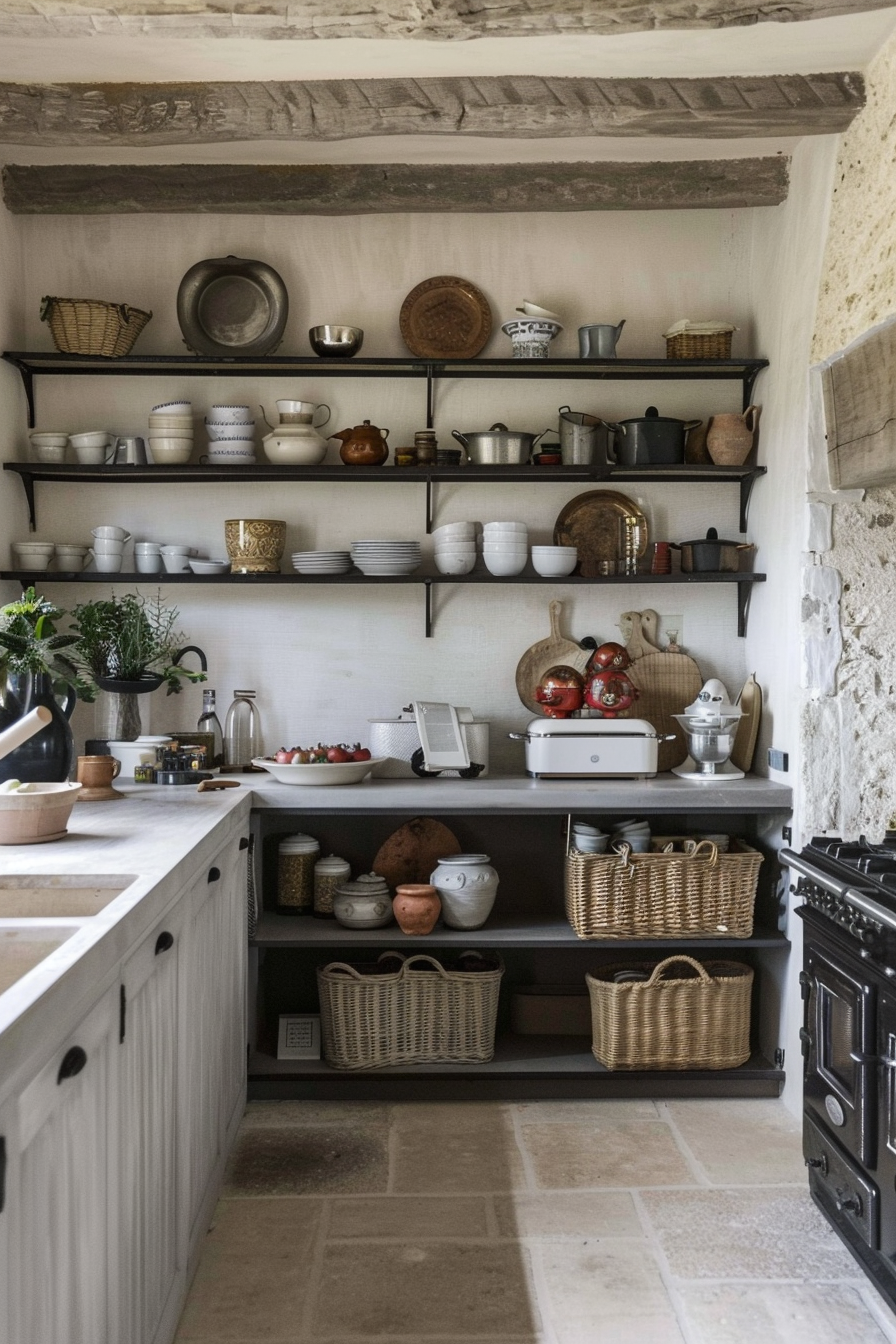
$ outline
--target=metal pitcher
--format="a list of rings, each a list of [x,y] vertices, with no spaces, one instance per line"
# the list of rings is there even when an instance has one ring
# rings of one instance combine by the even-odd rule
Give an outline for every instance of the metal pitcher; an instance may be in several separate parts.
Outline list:
[[[130,437],[120,436],[116,440],[107,459],[117,465],[147,465],[145,442],[141,437]]]
[[[571,411],[568,405],[559,408],[559,429],[562,465],[595,465],[606,468],[607,472],[612,464],[609,449],[609,431],[613,428],[599,418],[588,413]]]
[[[624,319],[617,324],[593,324],[580,327],[578,331],[580,357],[584,359],[616,358],[616,346],[625,323]]]

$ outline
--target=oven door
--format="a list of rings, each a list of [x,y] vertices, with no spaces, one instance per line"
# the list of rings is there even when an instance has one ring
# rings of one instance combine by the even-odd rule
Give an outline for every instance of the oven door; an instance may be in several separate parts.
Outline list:
[[[812,940],[806,941],[801,982],[804,1005],[803,1047],[804,1061],[804,1100],[807,1111],[814,1113],[845,1149],[867,1166],[876,1166],[876,1142],[877,1088],[879,1057],[875,1048],[875,989],[863,978],[861,964],[852,965],[852,959],[821,948]]]

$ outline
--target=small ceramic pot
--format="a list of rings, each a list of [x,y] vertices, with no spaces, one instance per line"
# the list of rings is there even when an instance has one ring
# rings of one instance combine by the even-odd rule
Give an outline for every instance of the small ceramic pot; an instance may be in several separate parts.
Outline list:
[[[497,872],[490,864],[489,856],[482,854],[462,854],[440,859],[437,867],[431,875],[430,882],[436,889],[441,900],[443,920],[447,927],[458,929],[478,929],[484,925],[494,905],[499,879]]]
[[[441,912],[441,902],[435,887],[427,884],[404,884],[397,887],[392,906],[396,921],[403,933],[410,935],[427,935],[432,932]]]
[[[285,521],[265,519],[232,519],[225,521],[225,539],[228,556],[234,573],[278,573],[285,545],[286,525]]]
[[[388,886],[384,879],[372,873],[363,875],[353,882],[344,883],[338,887],[333,897],[333,912],[338,922],[347,928],[364,929],[378,928],[392,923],[393,915]]]

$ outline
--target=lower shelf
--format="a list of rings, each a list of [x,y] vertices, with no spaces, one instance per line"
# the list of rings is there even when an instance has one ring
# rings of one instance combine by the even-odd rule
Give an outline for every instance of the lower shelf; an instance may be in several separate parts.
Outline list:
[[[397,1066],[366,1072],[337,1071],[323,1061],[280,1060],[260,1052],[249,1053],[249,1099],[458,1100],[490,1099],[497,1100],[581,1098],[754,1097],[778,1097],[784,1083],[784,1072],[756,1053],[738,1069],[722,1070],[611,1072],[594,1060],[587,1037],[514,1036],[509,1034],[498,1038],[494,1058],[486,1064],[442,1064]]]

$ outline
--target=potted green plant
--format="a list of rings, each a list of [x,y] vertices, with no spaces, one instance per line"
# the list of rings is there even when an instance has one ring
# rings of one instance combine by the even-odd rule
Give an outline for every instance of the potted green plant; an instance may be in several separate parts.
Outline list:
[[[75,705],[78,691],[84,688],[74,661],[68,655],[78,639],[74,634],[59,634],[56,623],[65,613],[30,587],[19,600],[0,608],[0,728],[5,728],[39,705],[51,710],[52,722],[0,762],[0,780],[15,778],[30,782],[63,782],[70,774],[73,758],[73,737],[69,721]]]

